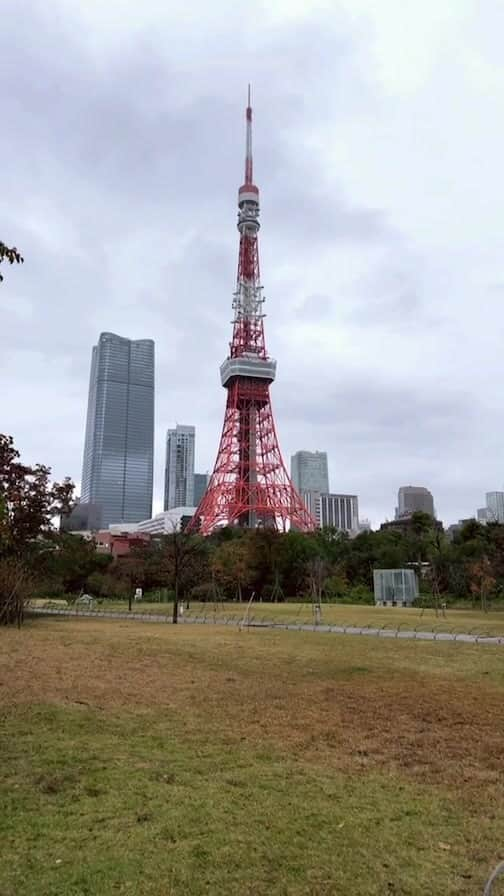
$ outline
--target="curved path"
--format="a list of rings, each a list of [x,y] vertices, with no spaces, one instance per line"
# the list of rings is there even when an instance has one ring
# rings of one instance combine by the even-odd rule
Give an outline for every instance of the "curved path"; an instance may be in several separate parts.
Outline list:
[[[332,633],[348,635],[358,635],[397,639],[454,642],[500,646],[504,646],[504,636],[496,636],[458,632],[440,632],[411,629],[392,629],[362,626],[278,622],[265,620],[257,621],[244,619],[240,621],[233,617],[199,616],[195,617],[182,615],[179,618],[179,624],[201,624],[228,625],[240,628],[255,628]],[[124,611],[106,611],[84,609],[80,610],[61,608],[27,608],[26,615],[81,617],[130,620],[146,622],[172,624],[172,620],[170,614],[152,614]]]

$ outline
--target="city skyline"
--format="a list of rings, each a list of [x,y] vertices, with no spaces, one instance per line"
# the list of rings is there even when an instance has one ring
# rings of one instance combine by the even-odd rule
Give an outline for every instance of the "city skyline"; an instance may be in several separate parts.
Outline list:
[[[295,4],[246,22],[255,39],[246,43],[238,9],[222,15],[201,5],[191,26],[149,1],[138,10],[124,0],[119,41],[97,5],[67,5],[55,19],[47,8],[27,2],[27,16],[4,21],[0,41],[5,68],[4,140],[0,150],[5,182],[4,240],[21,248],[26,264],[7,273],[0,291],[3,319],[3,375],[10,388],[2,397],[2,428],[13,435],[27,462],[50,463],[56,479],[68,475],[79,481],[90,347],[100,331],[153,335],[157,341],[156,510],[162,507],[164,423],[191,415],[198,429],[197,469],[211,469],[223,419],[217,372],[228,335],[230,272],[235,266],[235,243],[229,227],[241,165],[242,135],[236,127],[249,78],[262,127],[256,138],[268,238],[262,249],[262,277],[267,286],[269,351],[282,362],[274,402],[283,454],[326,445],[337,488],[361,497],[362,513],[377,523],[393,513],[393,498],[401,481],[427,482],[435,497],[438,516],[447,523],[472,514],[487,490],[502,482],[502,440],[496,384],[501,380],[501,255],[497,236],[501,205],[499,109],[504,95],[497,56],[498,10],[491,2],[486,16],[476,17],[467,6],[403,8],[336,1],[330,15],[307,3],[302,10]],[[22,56],[25,78],[15,78],[21,46],[38,46],[40,53]],[[34,84],[47,85],[43,116]],[[149,52],[138,35],[149,34]]]

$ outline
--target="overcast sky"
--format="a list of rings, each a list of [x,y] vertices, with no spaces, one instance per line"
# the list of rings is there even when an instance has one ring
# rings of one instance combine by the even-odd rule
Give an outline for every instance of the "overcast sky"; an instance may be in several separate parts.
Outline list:
[[[49,463],[57,479],[68,474],[80,483],[91,347],[104,329],[133,338],[154,338],[156,346],[156,432],[155,509],[161,506],[165,429],[178,422],[197,426],[196,470],[212,470],[226,404],[217,369],[227,353],[237,257],[236,194],[243,177],[246,82],[253,88],[255,180],[261,191],[261,268],[266,300],[268,349],[279,365],[271,396],[285,461],[297,449],[328,450],[332,490],[359,494],[360,513],[376,523],[393,516],[398,486],[411,483],[431,488],[439,516],[447,523],[471,514],[484,503],[484,491],[503,488],[503,359],[504,65],[502,56],[503,0],[334,0],[328,3],[291,0],[174,3],[166,0],[3,0],[0,39],[2,77],[0,239],[23,250],[24,267],[5,267],[0,292],[0,430],[13,435],[25,461]]]

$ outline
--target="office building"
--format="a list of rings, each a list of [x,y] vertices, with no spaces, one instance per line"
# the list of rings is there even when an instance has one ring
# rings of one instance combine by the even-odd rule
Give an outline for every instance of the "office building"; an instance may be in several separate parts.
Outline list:
[[[316,517],[318,526],[322,528],[327,527],[334,527],[342,531],[350,533],[357,533],[359,529],[358,504],[358,497],[354,495],[335,494],[327,493],[319,495],[319,509]]]
[[[500,491],[486,492],[486,518],[487,522],[493,522],[504,523],[504,492]]]
[[[487,507],[483,507],[485,508],[481,508],[477,509],[477,519],[480,524],[484,525],[487,523],[488,519],[488,511]]]
[[[174,530],[183,530],[194,515],[196,508],[192,506],[180,506],[168,510],[155,515],[152,519],[143,521],[137,525],[137,532],[147,534],[153,536],[173,533]]]
[[[105,529],[110,523],[138,521],[151,516],[152,509],[154,435],[154,343],[151,339],[132,340],[110,333],[102,333],[92,351],[91,369],[82,479],[81,502],[100,506],[101,512],[100,526]]]
[[[112,536],[125,535],[158,536],[172,533],[177,530],[183,529],[192,518],[197,508],[191,506],[189,507],[178,507],[158,513],[154,517],[131,524],[114,524],[110,525],[108,531]]]
[[[312,490],[305,490],[301,492],[301,497],[306,507],[315,521],[317,528],[334,527],[342,531],[356,534],[359,530],[358,503],[358,497],[354,495],[337,494],[316,492]]]
[[[208,485],[209,479],[209,473],[194,473],[194,494],[193,498],[194,504],[197,507],[206,491]]]
[[[91,532],[99,530],[101,525],[102,510],[101,505],[83,502],[78,498],[76,503],[72,510],[66,514],[62,514],[60,520],[60,531],[69,533],[86,532]]]
[[[299,492],[302,500],[306,508],[315,522],[318,528],[320,528],[320,492],[315,490],[306,489]]]
[[[291,480],[298,493],[309,491],[324,493],[329,493],[328,461],[326,452],[313,452],[301,450],[295,453],[291,458]]]
[[[177,507],[194,505],[194,465],[195,443],[195,426],[176,425],[176,428],[167,430],[166,441],[165,482],[164,501],[164,511]]]
[[[399,488],[398,495],[398,505],[396,509],[395,518],[399,519],[410,516],[416,512],[426,512],[434,518],[435,514],[433,496],[427,488],[415,486],[404,486]]]

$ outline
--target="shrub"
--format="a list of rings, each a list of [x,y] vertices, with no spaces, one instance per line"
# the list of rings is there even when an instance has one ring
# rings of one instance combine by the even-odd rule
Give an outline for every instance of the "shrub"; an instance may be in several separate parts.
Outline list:
[[[215,598],[215,589],[212,581],[194,586],[191,590],[191,599],[195,601],[213,601]]]
[[[349,590],[348,595],[351,602],[369,604],[374,604],[374,596],[372,592],[364,585],[355,585]]]
[[[342,576],[334,575],[325,580],[323,589],[324,595],[328,600],[333,600],[339,598],[343,598],[348,592],[348,583]]]
[[[93,596],[98,596],[118,600],[127,599],[131,590],[131,587],[128,581],[116,577],[108,573],[93,572],[86,580],[86,587],[88,592]]]
[[[356,585],[346,590],[345,595],[338,599],[342,604],[367,604],[371,605],[374,604],[374,595],[365,585]]]

